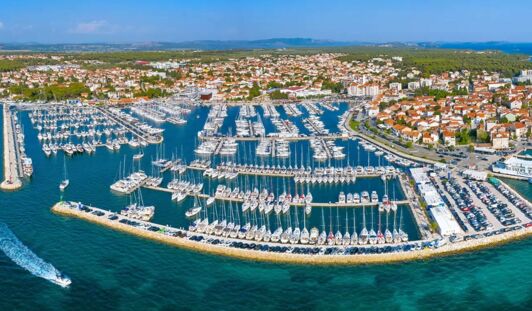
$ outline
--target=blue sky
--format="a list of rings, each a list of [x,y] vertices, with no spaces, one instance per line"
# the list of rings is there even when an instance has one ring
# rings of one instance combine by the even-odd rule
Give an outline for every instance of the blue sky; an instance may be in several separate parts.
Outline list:
[[[83,42],[123,42],[211,40],[243,40],[282,37],[307,37],[321,39],[380,42],[393,41],[499,41],[532,42],[532,32],[530,28],[530,14],[532,10],[532,1],[522,0],[370,0],[357,1],[331,0],[325,1],[305,0],[249,0],[245,1],[193,0],[184,1],[178,0],[125,1],[121,0],[2,0],[0,6],[0,42],[78,43]]]

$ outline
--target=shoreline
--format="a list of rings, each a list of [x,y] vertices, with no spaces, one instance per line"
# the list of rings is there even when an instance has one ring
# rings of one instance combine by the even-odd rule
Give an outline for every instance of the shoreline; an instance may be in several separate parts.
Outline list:
[[[478,249],[490,247],[529,237],[532,233],[532,227],[512,231],[475,240],[470,240],[447,244],[435,249],[429,248],[404,252],[400,252],[376,254],[334,255],[316,255],[270,252],[229,247],[194,241],[184,238],[166,235],[159,233],[138,228],[82,211],[64,206],[62,201],[54,205],[50,210],[55,214],[67,217],[77,218],[122,232],[131,234],[135,236],[177,247],[202,253],[212,254],[253,261],[293,264],[328,265],[380,264],[420,260],[462,253]],[[282,246],[291,246],[289,245],[278,244]],[[252,243],[254,241],[246,241],[242,241]]]

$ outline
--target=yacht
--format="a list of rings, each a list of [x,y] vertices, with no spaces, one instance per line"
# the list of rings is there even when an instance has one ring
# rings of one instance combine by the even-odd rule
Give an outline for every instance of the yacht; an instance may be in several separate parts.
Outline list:
[[[69,286],[72,282],[67,276],[62,273],[58,271],[57,270],[54,277],[50,279],[49,280],[54,283],[65,288]]]
[[[60,191],[64,191],[68,186],[69,184],[69,180],[67,176],[66,161],[64,158],[64,177],[59,186]]]

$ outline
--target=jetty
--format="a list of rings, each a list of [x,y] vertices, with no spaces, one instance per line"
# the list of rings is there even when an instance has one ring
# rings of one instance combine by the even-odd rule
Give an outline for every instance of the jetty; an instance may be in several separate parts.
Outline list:
[[[21,177],[22,165],[21,160],[18,154],[13,125],[12,115],[9,106],[6,102],[3,106],[3,135],[4,167],[4,181],[0,184],[0,188],[4,190],[14,190],[19,189],[22,185]]]
[[[300,264],[325,265],[343,265],[385,263],[409,261],[453,254],[495,245],[517,239],[529,237],[532,233],[532,227],[528,227],[519,225],[493,232],[489,235],[483,235],[477,234],[465,237],[460,241],[451,242],[443,239],[413,241],[388,245],[338,246],[295,245],[266,242],[259,242],[208,235],[192,232],[182,228],[176,228],[129,218],[113,212],[72,202],[59,202],[51,208],[53,213],[64,216],[77,218],[109,228],[173,246],[210,254],[220,255],[255,261]]]

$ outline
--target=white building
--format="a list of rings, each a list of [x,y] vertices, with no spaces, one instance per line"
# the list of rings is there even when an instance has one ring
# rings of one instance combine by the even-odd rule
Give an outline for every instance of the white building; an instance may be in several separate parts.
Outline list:
[[[402,84],[398,82],[394,82],[389,84],[389,88],[392,90],[401,91],[402,89]]]
[[[425,78],[421,78],[420,81],[421,88],[422,87],[428,87],[428,88],[432,87],[433,81],[432,83],[432,79]]]
[[[412,91],[420,88],[420,83],[417,81],[412,81],[414,82],[409,82],[408,85],[408,89]]]
[[[463,232],[456,220],[451,213],[448,208],[441,206],[437,206],[439,207],[434,207],[429,210],[430,214],[433,219],[438,225],[439,233],[443,236],[449,236],[458,234],[462,234]]]

